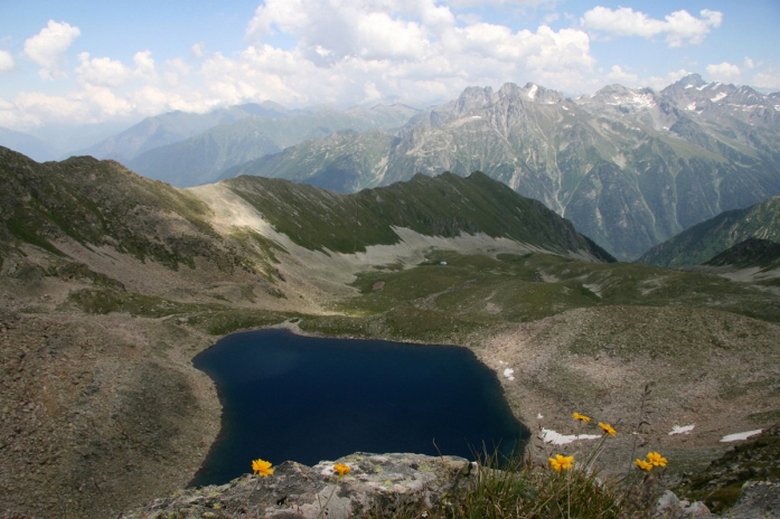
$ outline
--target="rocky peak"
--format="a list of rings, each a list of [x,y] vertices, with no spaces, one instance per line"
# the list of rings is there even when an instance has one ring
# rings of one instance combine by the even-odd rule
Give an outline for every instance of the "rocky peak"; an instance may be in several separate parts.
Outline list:
[[[692,73],[685,76],[676,82],[669,86],[663,90],[672,89],[676,89],[683,88],[681,89],[700,88],[706,86],[707,84],[699,74],[696,73]]]
[[[564,96],[560,93],[554,90],[549,89],[528,81],[525,86],[521,88],[517,85],[513,83],[506,83],[498,90],[498,99],[508,99],[512,100],[519,99],[525,102],[532,102],[542,104],[554,104],[562,102],[565,100]]]
[[[657,94],[651,88],[631,89],[618,84],[606,86],[598,91],[590,98],[583,98],[583,103],[599,103],[607,105],[640,108],[647,108],[658,104]]]
[[[491,87],[479,88],[481,87],[467,87],[455,102],[454,110],[458,115],[481,109],[492,103],[493,91]]]

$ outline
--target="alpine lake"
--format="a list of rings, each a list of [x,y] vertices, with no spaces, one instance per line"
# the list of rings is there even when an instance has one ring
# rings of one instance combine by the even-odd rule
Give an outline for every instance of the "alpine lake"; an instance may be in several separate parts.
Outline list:
[[[222,484],[251,471],[251,460],[261,458],[276,464],[289,460],[308,465],[358,452],[384,453],[409,452],[433,455],[457,455],[473,460],[485,453],[508,457],[522,448],[530,433],[511,413],[495,373],[478,361],[472,352],[464,347],[394,343],[385,341],[305,337],[280,328],[233,333],[193,358],[194,366],[208,374],[215,382],[223,409],[221,432],[190,486]]]

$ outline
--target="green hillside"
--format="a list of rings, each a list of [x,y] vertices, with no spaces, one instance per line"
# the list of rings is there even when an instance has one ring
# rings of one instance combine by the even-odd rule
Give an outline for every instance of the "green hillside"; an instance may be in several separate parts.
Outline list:
[[[644,264],[673,267],[698,265],[704,263],[735,245],[749,238],[757,238],[776,242],[780,242],[780,195],[744,209],[725,212],[713,218],[694,226],[653,248],[640,257],[637,261]]]
[[[434,178],[419,174],[409,181],[375,189],[368,189],[352,195],[344,195],[284,180],[245,176],[224,181],[232,190],[255,206],[278,231],[288,235],[298,244],[310,249],[324,249],[344,253],[365,251],[366,246],[397,243],[400,238],[392,228],[405,227],[427,236],[456,237],[461,234],[483,233],[489,236],[508,238],[549,251],[564,254],[579,252],[610,262],[611,257],[587,239],[577,233],[569,222],[561,218],[538,202],[521,196],[504,185],[478,171],[465,178],[447,172]]]

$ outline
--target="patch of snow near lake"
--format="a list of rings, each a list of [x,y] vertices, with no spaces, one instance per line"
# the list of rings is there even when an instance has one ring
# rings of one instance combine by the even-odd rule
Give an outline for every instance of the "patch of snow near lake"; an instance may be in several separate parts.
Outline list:
[[[515,380],[514,373],[514,369],[510,368],[506,368],[503,372],[504,377],[511,381]]]
[[[537,419],[542,419],[545,417],[540,413],[537,414]]]
[[[668,433],[668,435],[683,434],[688,434],[694,429],[695,425],[696,424],[692,424],[690,425],[682,426],[674,425],[671,432]]]
[[[553,430],[542,428],[542,439],[544,443],[548,443],[556,445],[563,445],[571,443],[578,440],[588,440],[599,439],[602,435],[579,434],[581,435],[563,435]]]
[[[729,442],[746,440],[748,438],[759,434],[762,432],[762,429],[754,430],[727,435],[720,439],[720,442]]]

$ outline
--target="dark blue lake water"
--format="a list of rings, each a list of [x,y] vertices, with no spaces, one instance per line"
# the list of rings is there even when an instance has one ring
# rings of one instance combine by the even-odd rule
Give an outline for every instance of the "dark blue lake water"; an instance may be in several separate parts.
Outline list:
[[[310,465],[356,452],[411,452],[427,454],[452,454],[474,459],[473,450],[486,448],[492,453],[496,445],[503,454],[509,454],[528,438],[528,431],[513,416],[505,400],[495,373],[479,362],[470,350],[461,347],[413,345],[370,340],[352,340],[302,337],[285,330],[272,329],[238,333],[226,337],[193,358],[195,367],[205,372],[215,381],[223,408],[222,429],[206,460],[191,485],[221,484],[251,471],[251,459],[262,458],[278,464],[289,459]]]

